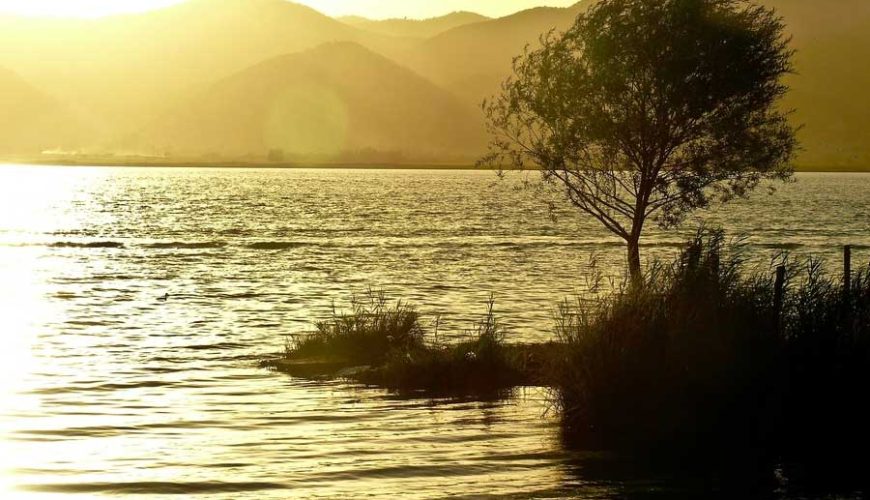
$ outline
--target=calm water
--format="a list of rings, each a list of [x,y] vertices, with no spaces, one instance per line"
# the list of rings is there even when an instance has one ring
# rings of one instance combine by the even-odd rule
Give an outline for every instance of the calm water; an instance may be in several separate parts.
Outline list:
[[[486,172],[148,169],[0,167],[0,498],[171,494],[231,498],[484,495],[607,498],[673,494],[675,486],[665,481],[600,473],[600,457],[570,454],[559,446],[554,419],[545,415],[547,394],[531,389],[506,402],[455,402],[397,398],[380,391],[336,383],[311,383],[256,368],[256,360],[281,349],[284,334],[303,331],[311,321],[371,286],[418,304],[426,312],[444,314],[447,334],[461,334],[494,292],[498,310],[518,341],[550,338],[550,314],[556,301],[584,290],[592,259],[605,276],[619,277],[624,255],[617,242],[593,223],[564,212],[554,223],[540,204]],[[857,244],[856,258],[870,259],[870,175],[810,174],[770,195],[765,194],[698,217],[747,238],[751,259],[763,266],[780,250],[835,259],[843,243]],[[672,256],[685,233],[650,230],[645,255]],[[168,291],[169,302],[155,300]]]

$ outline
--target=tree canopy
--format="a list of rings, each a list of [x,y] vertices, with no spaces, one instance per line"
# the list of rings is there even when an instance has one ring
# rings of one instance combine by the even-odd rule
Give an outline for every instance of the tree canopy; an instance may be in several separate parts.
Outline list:
[[[489,154],[481,161],[502,166],[540,168],[544,182],[562,188],[569,201],[627,242],[629,270],[635,279],[640,273],[639,243],[646,220],[653,219],[666,227],[677,223],[692,210],[747,194],[764,179],[788,179],[792,174],[790,162],[796,149],[795,131],[779,101],[788,92],[782,78],[792,71],[792,54],[782,21],[773,10],[741,0],[601,0],[579,16],[567,33],[548,33],[541,37],[541,46],[514,59],[514,74],[502,84],[502,94],[483,104],[492,141]]]

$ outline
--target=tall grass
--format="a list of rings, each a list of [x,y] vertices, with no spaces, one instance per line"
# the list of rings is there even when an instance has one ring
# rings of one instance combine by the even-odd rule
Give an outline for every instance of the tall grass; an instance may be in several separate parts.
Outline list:
[[[316,323],[314,332],[291,338],[285,346],[285,358],[291,360],[335,360],[341,362],[322,365],[328,367],[366,365],[368,369],[355,371],[353,377],[358,381],[400,391],[421,391],[434,394],[453,395],[492,394],[509,389],[529,379],[525,369],[526,356],[517,349],[505,344],[506,330],[496,317],[493,298],[487,303],[486,312],[458,342],[443,342],[438,338],[439,318],[434,318],[432,328],[424,326],[427,322],[413,306],[400,301],[390,304],[383,293],[369,292],[362,298],[353,298],[351,311],[344,313],[333,311],[332,318]]]
[[[788,295],[783,321],[783,329],[787,345],[786,385],[783,390],[786,416],[783,420],[781,430],[784,455],[789,466],[798,469],[808,468],[823,480],[833,478],[840,484],[870,487],[870,410],[867,403],[870,390],[870,267],[853,274],[850,289],[844,289],[842,281],[824,275],[818,262],[812,261],[806,265],[804,281]]]
[[[402,352],[397,350],[381,367],[367,374],[363,381],[403,391],[423,391],[451,395],[494,394],[523,384],[528,378],[522,364],[523,356],[515,349],[508,347],[505,343],[506,331],[497,318],[494,311],[494,300],[490,298],[484,315],[464,336],[461,341],[454,343],[442,343],[437,341]]]
[[[677,458],[712,457],[771,461],[823,457],[830,462],[832,454],[845,455],[866,465],[867,442],[869,414],[864,401],[870,387],[870,269],[856,273],[848,291],[839,279],[825,276],[818,262],[789,267],[781,312],[774,310],[775,273],[747,270],[740,252],[726,247],[721,232],[700,233],[672,264],[650,266],[641,285],[623,289],[592,308],[582,302],[561,305],[555,330],[566,347],[554,365],[555,395],[568,439],[583,446],[659,452]]]
[[[401,301],[390,304],[383,293],[369,290],[363,297],[354,296],[351,301],[351,312],[339,312],[334,309],[331,318],[316,323],[314,332],[289,338],[285,346],[286,358],[339,358],[360,365],[373,365],[382,363],[396,352],[407,352],[424,346],[425,330],[421,324],[421,316],[415,307]]]
[[[692,242],[677,261],[670,266],[656,265],[647,271],[643,284],[622,290],[591,310],[582,304],[563,306],[557,322],[557,333],[566,346],[565,354],[557,365],[558,398],[567,431],[586,444],[615,448],[671,448],[677,441],[683,448],[708,447],[715,441],[762,437],[771,426],[775,394],[770,385],[778,377],[775,369],[780,337],[774,330],[772,309],[773,281],[758,277],[747,280],[740,277],[740,257],[722,260],[722,235],[717,233]]]

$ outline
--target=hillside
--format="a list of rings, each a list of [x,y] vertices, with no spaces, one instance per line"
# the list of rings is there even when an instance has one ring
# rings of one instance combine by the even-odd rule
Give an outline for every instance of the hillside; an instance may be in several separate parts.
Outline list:
[[[353,149],[391,151],[404,150],[416,157],[466,158],[486,145],[478,103],[497,92],[500,83],[509,75],[511,60],[546,31],[566,29],[593,0],[583,0],[570,8],[535,8],[494,20],[462,12],[434,19],[373,21],[361,18],[333,19],[307,7],[282,0],[193,0],[149,13],[87,20],[0,18],[0,64],[15,73],[0,73],[5,86],[2,147],[33,151],[58,146],[108,153],[145,150],[162,154],[163,146],[197,156],[212,153],[262,156],[264,150],[283,149],[308,154],[316,150],[330,157]],[[858,168],[870,166],[870,92],[870,72],[862,62],[870,57],[870,1],[764,0],[783,14],[793,39],[797,74],[788,79],[793,90],[784,105],[795,110],[794,122],[804,126],[800,136],[804,149],[797,163],[803,167]],[[353,127],[329,147],[255,137],[259,129],[230,134],[222,120],[249,118],[249,123],[262,128],[263,112],[245,106],[279,106],[240,92],[225,104],[215,97],[243,75],[246,89],[268,88],[281,94],[280,108],[339,108],[353,114]],[[345,61],[333,53],[326,53],[344,65],[329,73],[324,62],[311,61],[313,52],[287,57],[333,42],[352,42],[331,46],[360,55],[360,61]],[[278,82],[254,82],[269,75],[262,67],[294,59],[304,71],[291,71],[288,65],[280,77],[298,87],[296,91],[277,92]],[[427,133],[410,139],[421,123],[415,112],[426,118]],[[70,123],[89,123],[86,134],[80,126],[56,126],[59,115]],[[199,130],[171,129],[183,121]],[[213,115],[222,117],[213,123],[200,117]],[[161,125],[177,132],[177,137],[159,129]],[[206,131],[214,131],[216,139],[208,139]],[[394,89],[388,75],[398,78]],[[358,96],[363,87],[372,95]],[[451,130],[436,130],[435,123]]]
[[[147,13],[112,17],[95,20],[0,19],[0,60],[27,79],[65,101],[73,101],[90,112],[94,121],[103,123],[105,132],[122,134],[136,129],[166,109],[167,104],[183,98],[192,90],[269,58],[314,47],[334,40],[353,41],[375,48],[388,44],[392,47],[399,42],[354,28],[304,6],[281,0],[191,0],[186,3]]]
[[[72,147],[75,143],[81,126],[64,105],[30,85],[13,72],[0,67],[0,143],[0,154],[33,154],[48,149]]]
[[[399,37],[428,38],[461,26],[490,20],[486,17],[472,12],[454,12],[447,15],[434,18],[421,20],[413,19],[398,19],[372,20],[357,16],[349,16],[338,19],[343,22],[358,28],[380,34]]]
[[[821,3],[815,0],[769,0],[768,4],[776,8],[783,15],[793,37],[793,46],[797,51],[795,58],[796,74],[789,80],[793,92],[786,100],[786,105],[796,110],[794,121],[804,126],[799,135],[804,149],[799,159],[799,164],[831,168],[841,167],[870,169],[870,92],[870,70],[864,62],[870,60],[870,2],[863,0],[841,0]]]
[[[158,152],[167,151],[178,156],[195,156],[206,152],[220,158],[266,158],[271,152],[273,159],[326,161],[343,159],[356,161],[413,160],[433,161],[476,157],[481,151],[484,138],[474,111],[465,107],[449,94],[416,74],[357,44],[343,42],[327,44],[305,52],[278,57],[254,66],[217,82],[188,104],[170,112],[139,133],[131,146]]]
[[[445,32],[426,41],[406,55],[405,63],[414,70],[453,91],[468,103],[476,106],[486,96],[496,91],[500,82],[509,74],[512,59],[523,51],[526,44],[536,43],[541,34],[554,29],[562,31],[568,28],[583,8],[583,3],[567,8],[534,8],[505,17],[458,27]]]
[[[870,2],[863,0],[839,0],[835,2],[820,2],[816,0],[765,0],[765,4],[775,8],[783,15],[797,51],[795,58],[796,74],[788,80],[792,90],[784,104],[795,111],[794,124],[803,126],[799,136],[804,149],[796,161],[800,167],[870,168],[870,126],[866,123],[870,112],[870,72],[862,62],[870,59]],[[543,8],[527,10],[507,17],[455,28],[428,40],[406,55],[405,64],[451,91],[469,105],[476,105],[499,90],[499,84],[509,75],[511,59],[521,53],[526,44],[535,45],[540,34],[552,29],[565,30],[592,1],[585,0],[567,9]]]

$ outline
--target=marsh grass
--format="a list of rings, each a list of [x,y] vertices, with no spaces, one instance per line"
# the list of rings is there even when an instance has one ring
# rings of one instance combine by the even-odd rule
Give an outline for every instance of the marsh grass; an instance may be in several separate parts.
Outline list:
[[[700,458],[749,464],[794,460],[806,464],[808,458],[819,462],[867,465],[869,412],[865,409],[870,377],[870,268],[854,274],[850,289],[845,291],[841,280],[826,275],[816,260],[803,265],[788,262],[783,305],[779,315],[774,308],[775,280],[773,271],[747,270],[739,248],[726,247],[722,232],[700,232],[673,263],[650,265],[641,286],[626,287],[592,306],[585,302],[563,303],[556,315],[556,332],[564,347],[553,363],[554,403],[561,413],[566,440],[581,447],[629,450],[701,464]]]
[[[319,365],[332,369],[337,367],[366,366],[365,370],[355,370],[352,377],[360,382],[405,392],[422,392],[447,395],[492,394],[515,387],[530,379],[525,369],[533,359],[518,348],[505,344],[506,330],[496,316],[494,298],[489,298],[484,315],[457,342],[444,342],[439,334],[440,318],[426,319],[412,305],[399,301],[391,304],[382,292],[369,291],[365,296],[353,298],[350,312],[333,312],[331,318],[317,323],[313,332],[288,339],[285,348],[285,358],[289,360],[338,361]]]
[[[365,295],[352,297],[350,312],[339,312],[334,308],[330,318],[316,323],[314,332],[289,337],[285,345],[285,355],[288,359],[311,358],[329,358],[343,360],[350,364],[365,365],[376,365],[382,363],[398,352],[407,352],[423,348],[425,331],[421,323],[421,316],[414,306],[400,301],[390,304],[383,293],[370,290]]]
[[[853,274],[850,288],[845,291],[842,281],[825,275],[819,262],[811,261],[805,265],[803,280],[788,297],[783,322],[783,332],[786,338],[786,384],[783,389],[786,418],[782,420],[781,434],[783,454],[789,468],[806,477],[811,490],[814,482],[820,482],[822,491],[832,482],[842,487],[870,489],[870,454],[870,411],[867,400],[870,393],[870,266]]]
[[[401,391],[421,391],[437,394],[458,395],[494,393],[510,389],[522,384],[529,379],[522,363],[525,359],[518,349],[505,345],[506,331],[495,315],[494,300],[490,298],[484,315],[464,336],[459,342],[451,343],[434,342],[403,351],[394,351],[386,363],[366,375],[362,381]]]
[[[774,321],[772,308],[773,282],[759,277],[744,280],[738,272],[742,262],[738,256],[722,261],[723,236],[718,233],[693,241],[674,264],[650,266],[641,286],[625,288],[592,308],[582,303],[561,305],[555,329],[566,349],[560,363],[555,363],[558,405],[562,412],[566,430],[580,440],[599,446],[622,448],[667,448],[678,442],[684,447],[707,446],[719,438],[733,444],[733,437],[763,436],[771,420],[767,408],[775,408],[770,382],[776,378],[773,360],[778,352],[779,336],[770,328]],[[720,423],[727,421],[730,428],[724,435]],[[752,411],[743,411],[752,400]]]
[[[867,486],[868,451],[870,447],[870,413],[866,400],[870,389],[870,267],[854,272],[848,291],[842,280],[825,274],[819,261],[796,263],[784,257],[774,264],[787,266],[781,309],[776,309],[774,269],[747,269],[739,244],[727,244],[721,231],[699,231],[675,261],[650,265],[639,285],[618,287],[610,296],[592,287],[593,296],[562,303],[555,317],[556,341],[544,344],[508,344],[508,331],[496,316],[492,298],[480,319],[457,341],[444,342],[438,332],[439,319],[427,320],[410,304],[386,301],[383,293],[370,293],[361,300],[354,300],[352,310],[317,323],[314,333],[296,338],[287,345],[287,359],[339,358],[345,366],[367,366],[349,378],[401,392],[453,397],[501,397],[522,384],[550,386],[566,443],[573,447],[622,451],[655,459],[659,463],[678,462],[682,470],[737,465],[739,478],[778,469],[808,484],[820,478],[823,492],[830,477],[837,486]]]

